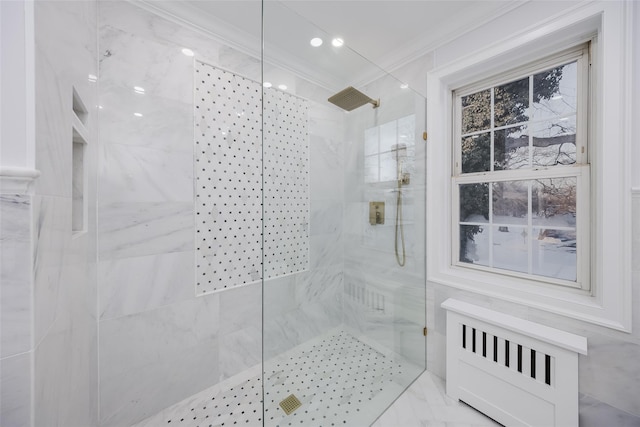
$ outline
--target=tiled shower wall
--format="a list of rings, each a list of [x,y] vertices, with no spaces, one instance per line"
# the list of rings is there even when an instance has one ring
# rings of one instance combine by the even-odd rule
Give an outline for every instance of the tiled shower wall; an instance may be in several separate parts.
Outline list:
[[[34,51],[26,49],[27,64],[34,60],[34,74],[26,73],[34,84],[35,118],[26,140],[11,140],[10,144],[29,146],[31,135],[35,141],[35,151],[29,160],[41,174],[26,193],[0,194],[0,231],[1,239],[0,282],[1,288],[0,425],[14,427],[47,425],[86,426],[97,424],[97,334],[95,313],[96,277],[96,225],[97,89],[93,76],[97,75],[96,30],[96,4],[91,2],[12,2],[14,7],[33,10],[34,16],[27,15],[25,37],[33,35]],[[83,134],[87,140],[84,154],[86,177],[84,193],[88,206],[85,217],[86,231],[78,234],[72,231],[72,157],[74,112],[73,97],[74,90],[86,109]]]
[[[194,59],[180,52],[185,46],[196,52],[196,59],[255,82],[260,81],[260,59],[233,49],[214,37],[174,23],[127,2],[99,2],[101,148],[99,173],[98,292],[100,363],[100,421],[103,426],[130,425],[261,361],[262,329],[261,282],[196,296],[197,228],[194,154]],[[340,323],[340,291],[342,283],[342,182],[333,169],[342,171],[340,146],[334,138],[340,130],[341,115],[310,101],[308,112],[308,159],[309,189],[307,206],[310,225],[299,221],[297,232],[308,237],[309,256],[298,272],[267,280],[265,298],[265,351],[275,355]],[[309,95],[326,93],[306,82],[299,80],[294,93],[308,99]],[[247,161],[227,173],[247,172],[252,164]],[[227,220],[239,220],[242,216],[230,215]],[[248,110],[244,112],[259,117],[259,112]]]
[[[262,113],[262,84],[202,62],[195,61],[195,164],[196,264],[196,291],[198,295],[256,282],[261,279],[263,254],[265,279],[270,279],[307,270],[309,262],[309,161],[308,101],[276,89],[264,89],[264,113]],[[261,135],[264,120],[264,155]],[[262,188],[263,175],[265,180],[265,193],[263,199]]]

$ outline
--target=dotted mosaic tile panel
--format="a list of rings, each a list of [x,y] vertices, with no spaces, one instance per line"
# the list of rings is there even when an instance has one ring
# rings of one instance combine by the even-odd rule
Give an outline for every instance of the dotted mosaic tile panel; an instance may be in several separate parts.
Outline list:
[[[195,61],[195,95],[196,233],[196,294],[200,295],[261,280],[262,275],[262,150],[262,87],[259,83],[201,62]],[[308,222],[309,212],[307,106],[305,101],[280,91],[268,90],[265,94],[265,168],[265,197],[269,199],[265,206],[265,278],[306,270],[308,263]]]
[[[306,270],[309,262],[309,147],[308,124],[308,105],[307,101],[278,90],[270,89],[265,91],[264,108],[264,175],[264,201],[265,205],[264,232],[264,273],[266,278],[270,278]]]
[[[298,426],[311,427],[369,425],[381,409],[375,399],[395,378],[403,374],[403,367],[347,333],[341,332],[301,346],[265,364],[265,392],[264,425],[272,427]],[[230,388],[216,393],[206,391],[190,399],[191,405],[181,407],[179,412],[169,410],[160,425],[187,427],[246,426],[262,426],[261,379],[258,375]],[[280,407],[279,402],[293,393],[303,405],[288,416]]]

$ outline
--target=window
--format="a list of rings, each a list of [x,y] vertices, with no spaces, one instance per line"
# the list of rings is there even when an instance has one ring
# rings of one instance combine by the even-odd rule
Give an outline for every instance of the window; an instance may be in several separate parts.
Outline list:
[[[454,214],[452,256],[455,265],[543,281],[554,284],[589,289],[589,173],[586,116],[588,104],[589,49],[587,44],[512,72],[454,91],[454,150],[452,210]]]
[[[633,38],[628,26],[632,21],[634,2],[592,2],[566,12],[549,21],[534,23],[521,33],[506,33],[496,39],[493,31],[471,33],[439,53],[440,65],[427,73],[427,171],[427,282],[451,295],[464,291],[469,298],[481,298],[488,302],[515,303],[510,309],[532,308],[627,332],[631,329],[632,297],[631,265],[631,158],[636,112],[633,106],[636,99],[631,83],[636,74],[633,68]],[[575,164],[533,165],[534,138],[528,146],[529,166],[516,168],[519,159],[513,157],[519,147],[516,142],[505,141],[512,149],[508,158],[501,160],[500,130],[526,124],[528,138],[535,121],[529,117],[523,122],[489,126],[485,131],[489,133],[489,160],[482,171],[462,171],[462,136],[473,132],[462,133],[462,104],[455,105],[459,98],[489,89],[489,94],[501,87],[561,66],[576,61]],[[527,272],[504,268],[489,257],[488,265],[460,261],[460,186],[468,184],[484,185],[489,192],[494,183],[519,181],[514,189],[526,194],[526,224],[499,224],[495,220],[492,194],[487,196],[487,217],[480,226],[488,234],[495,224],[495,235],[505,226],[510,230],[517,225],[536,237],[527,248]],[[576,234],[575,281],[564,272],[549,278],[533,268],[540,241],[534,231],[537,225],[534,212],[539,201],[534,182],[562,178],[575,188]],[[587,42],[592,64],[585,64],[584,45],[569,52],[565,49]],[[514,18],[508,13],[491,24],[492,29],[511,22]],[[515,11],[526,16],[525,10],[540,10],[533,3],[525,3]],[[543,236],[545,244],[563,242],[559,236]],[[532,114],[534,96],[527,97],[527,115]],[[524,205],[524,195],[519,198],[507,197]],[[557,224],[545,224],[544,229],[557,229]],[[558,159],[569,153],[567,146]],[[542,217],[551,223],[549,213]],[[565,223],[566,232],[574,227]],[[512,214],[511,219],[525,222]],[[523,205],[510,208],[525,210]],[[510,140],[519,139],[517,132]],[[480,48],[482,39],[488,44]],[[588,67],[589,77],[583,72]],[[532,267],[529,273],[529,256]]]

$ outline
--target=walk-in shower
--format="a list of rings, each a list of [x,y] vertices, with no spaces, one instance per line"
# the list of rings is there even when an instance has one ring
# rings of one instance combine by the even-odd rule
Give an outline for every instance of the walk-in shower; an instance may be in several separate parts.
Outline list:
[[[102,159],[98,195],[100,280],[100,417],[102,426],[215,425],[369,426],[425,368],[425,240],[425,146],[420,143],[425,121],[424,98],[344,44],[310,45],[311,38],[336,38],[299,13],[294,2],[143,2],[99,1],[100,98]],[[380,202],[386,221],[377,225],[369,222],[369,202]],[[110,230],[108,224],[129,220],[136,234]]]

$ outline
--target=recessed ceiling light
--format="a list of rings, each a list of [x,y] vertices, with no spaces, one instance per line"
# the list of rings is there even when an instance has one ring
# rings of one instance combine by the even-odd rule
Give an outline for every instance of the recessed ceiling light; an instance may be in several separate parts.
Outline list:
[[[400,85],[400,88],[402,89],[406,89],[410,86],[408,84],[404,83]]]
[[[143,114],[141,113],[136,112],[132,114],[135,116],[138,117],[143,117]]]
[[[145,93],[145,89],[139,86],[134,86],[134,88],[133,88],[135,92],[139,94],[143,94]]]
[[[344,40],[340,38],[334,38],[332,41],[332,45],[335,47],[339,47],[343,46],[344,42]]]
[[[268,88],[272,87],[272,83],[268,82],[265,81],[263,84],[264,87],[267,88]]]
[[[277,87],[282,90],[286,90],[287,88],[288,87],[284,84],[281,84]]]
[[[183,47],[182,52],[185,56],[192,57],[195,55],[194,51],[190,49],[186,48],[184,48]]]
[[[316,47],[318,47],[322,45],[323,44],[323,40],[320,38],[316,38],[318,37],[311,39],[310,42],[311,46]]]

